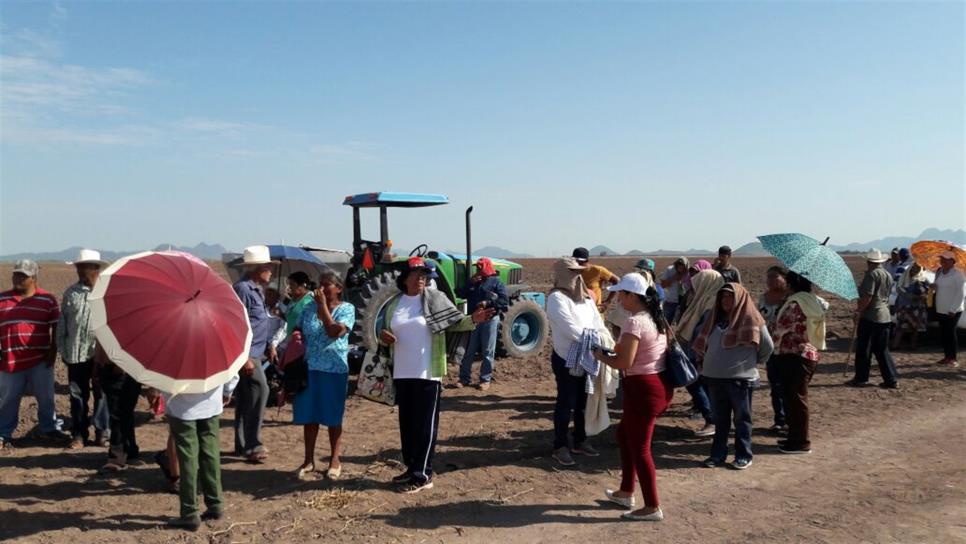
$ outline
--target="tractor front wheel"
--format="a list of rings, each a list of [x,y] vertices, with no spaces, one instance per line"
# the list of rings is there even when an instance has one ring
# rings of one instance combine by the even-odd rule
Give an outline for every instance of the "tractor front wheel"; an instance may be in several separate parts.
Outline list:
[[[370,279],[358,293],[355,301],[357,316],[354,332],[364,345],[372,354],[378,349],[378,331],[382,328],[386,309],[390,300],[399,293],[396,283],[396,279],[400,273],[396,271],[389,271],[378,275]]]
[[[511,301],[509,309],[504,315],[501,321],[498,336],[498,353],[502,356],[514,358],[521,358],[538,355],[545,345],[549,336],[549,321],[543,308],[534,301],[523,298],[518,298]]]

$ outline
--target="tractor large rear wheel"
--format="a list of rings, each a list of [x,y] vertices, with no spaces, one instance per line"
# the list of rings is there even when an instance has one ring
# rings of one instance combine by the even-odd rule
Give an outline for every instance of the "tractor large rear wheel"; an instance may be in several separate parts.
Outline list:
[[[357,316],[354,331],[368,351],[375,352],[378,346],[378,331],[382,329],[385,311],[390,300],[399,293],[396,283],[396,279],[400,273],[396,271],[388,271],[374,277],[369,280],[358,293],[356,306]]]
[[[500,355],[513,358],[522,358],[538,355],[545,345],[549,336],[549,322],[543,308],[534,301],[523,298],[518,298],[511,301],[509,309],[504,315],[499,327],[497,351]]]

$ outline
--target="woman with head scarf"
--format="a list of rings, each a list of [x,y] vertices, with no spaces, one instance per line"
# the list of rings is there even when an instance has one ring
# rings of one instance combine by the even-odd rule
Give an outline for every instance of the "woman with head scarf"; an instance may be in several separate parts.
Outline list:
[[[557,395],[554,413],[554,433],[553,456],[563,466],[575,465],[572,454],[598,456],[597,451],[588,443],[585,428],[585,409],[587,402],[587,394],[585,390],[585,377],[573,376],[566,366],[566,357],[571,346],[580,339],[585,329],[602,329],[604,325],[596,304],[584,283],[580,272],[585,268],[572,257],[559,259],[554,266],[554,287],[547,298],[547,314],[550,325],[552,346],[551,363],[557,386]],[[571,418],[574,424],[572,448],[568,435]]]
[[[683,311],[675,328],[675,334],[678,340],[687,346],[696,334],[713,307],[715,303],[717,292],[724,284],[723,277],[715,270],[702,270],[690,278],[693,290],[689,306]],[[715,430],[713,409],[704,380],[700,377],[686,388],[692,398],[694,414],[699,414],[704,420],[704,425],[694,433],[698,436],[712,436]],[[693,352],[690,358],[694,359]]]
[[[910,342],[910,349],[917,349],[919,332],[925,332],[927,325],[927,314],[926,297],[928,293],[930,282],[925,270],[918,264],[914,263],[905,270],[899,279],[896,286],[897,297],[896,302],[896,310],[897,326],[892,348],[898,350],[904,337],[908,332],[911,337]]]
[[[717,292],[715,305],[691,345],[698,360],[702,361],[702,376],[709,390],[715,421],[715,432],[709,457],[702,463],[711,469],[724,463],[728,452],[727,442],[733,414],[735,426],[735,457],[732,466],[741,471],[752,464],[751,436],[752,432],[751,403],[754,386],[759,377],[757,365],[766,361],[773,350],[773,344],[765,322],[746,289],[739,283],[727,283]]]

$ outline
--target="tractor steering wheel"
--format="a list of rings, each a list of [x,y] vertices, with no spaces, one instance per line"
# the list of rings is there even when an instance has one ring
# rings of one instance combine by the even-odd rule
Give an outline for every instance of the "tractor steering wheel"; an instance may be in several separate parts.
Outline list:
[[[428,253],[429,249],[427,244],[423,243],[415,247],[409,254],[410,257],[416,256],[420,257],[424,257]]]

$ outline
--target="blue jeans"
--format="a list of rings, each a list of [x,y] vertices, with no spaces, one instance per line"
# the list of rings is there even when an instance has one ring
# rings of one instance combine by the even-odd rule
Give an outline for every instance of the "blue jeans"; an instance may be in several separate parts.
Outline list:
[[[705,422],[709,424],[714,422],[714,413],[711,400],[709,398],[708,389],[703,376],[699,376],[697,380],[685,388],[692,398],[694,408],[698,410],[704,418]]]
[[[751,438],[752,434],[752,395],[754,388],[753,380],[737,379],[721,379],[704,377],[707,383],[715,416],[715,432],[712,444],[710,457],[718,462],[723,462],[727,456],[728,450],[728,439],[731,428],[732,414],[735,427],[735,459],[753,459]]]
[[[72,437],[87,440],[89,436],[89,427],[93,424],[96,436],[100,436],[109,431],[110,420],[106,401],[99,383],[92,379],[94,370],[94,360],[67,364],[70,406],[72,424],[71,431]],[[93,418],[91,414],[91,405],[90,400],[93,392]]]
[[[21,399],[28,383],[37,402],[38,408],[38,423],[40,431],[44,433],[54,431],[59,429],[55,412],[54,397],[54,370],[42,362],[34,367],[14,373],[6,372],[0,372],[0,437],[9,442],[18,423]]]
[[[568,430],[572,418],[574,423],[573,444],[576,447],[584,443],[587,439],[585,428],[585,413],[588,395],[585,390],[586,377],[577,377],[570,375],[570,371],[566,367],[566,361],[554,352],[551,353],[551,361],[557,388],[557,395],[554,412],[554,450],[568,445]]]
[[[495,316],[488,321],[478,324],[472,332],[465,352],[461,362],[459,379],[462,383],[467,384],[471,383],[472,365],[477,352],[483,351],[483,359],[480,369],[480,382],[491,382],[496,347],[497,335],[499,324],[499,317]]]
[[[773,356],[767,360],[766,367],[766,374],[769,385],[771,402],[774,414],[774,425],[784,426],[786,422],[781,381],[779,370],[775,362],[775,357]]]

